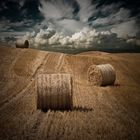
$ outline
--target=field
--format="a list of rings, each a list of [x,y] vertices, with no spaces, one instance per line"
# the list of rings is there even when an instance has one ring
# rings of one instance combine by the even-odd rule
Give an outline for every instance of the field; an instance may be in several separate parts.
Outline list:
[[[140,138],[140,65],[140,54],[119,53],[117,54],[98,52],[87,52],[75,55],[59,53],[55,53],[30,49],[18,49],[14,48],[0,47],[0,140],[139,140]],[[36,100],[37,98],[35,80],[38,73],[69,73],[73,75],[73,102],[74,106],[73,110],[63,111],[58,111],[48,110],[46,113],[36,109]],[[87,80],[87,68],[93,64],[104,64],[109,63],[113,65],[117,73],[117,79],[114,86],[99,87],[90,85]]]

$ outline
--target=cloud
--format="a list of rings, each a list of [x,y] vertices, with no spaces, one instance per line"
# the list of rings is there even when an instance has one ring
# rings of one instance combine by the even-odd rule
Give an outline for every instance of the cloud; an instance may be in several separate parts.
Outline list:
[[[65,19],[58,21],[57,24],[55,24],[57,28],[57,31],[62,32],[64,33],[62,34],[70,35],[83,29],[84,26],[87,26],[85,24],[79,21],[71,19]]]
[[[59,0],[48,0],[50,1],[41,0],[41,6],[39,6],[39,10],[44,17],[44,19],[41,24],[34,25],[35,31],[27,34],[23,37],[29,40],[31,45],[37,48],[58,47],[62,47],[83,48],[87,48],[99,46],[104,48],[109,47],[109,48],[114,47],[114,48],[125,47],[129,44],[134,44],[135,41],[128,41],[127,37],[131,37],[136,35],[138,30],[136,21],[136,17],[132,17],[129,10],[121,7],[121,3],[107,5],[103,5],[97,8],[98,3],[92,4],[92,0],[74,0],[79,6],[79,10],[77,10],[76,14],[74,13],[75,9],[72,2],[70,2]],[[98,26],[101,26],[101,30],[95,28]],[[106,30],[105,27],[109,27]],[[92,26],[89,24],[92,23]],[[139,43],[136,44],[139,45]]]
[[[46,29],[40,29],[40,31],[36,33],[35,32],[31,33],[28,33],[22,38],[27,39],[31,42],[31,43],[33,46],[38,47],[45,47],[43,46],[47,47],[49,44],[49,46],[54,45],[64,46],[65,45],[70,45],[70,44],[72,45],[74,40],[73,39],[72,40],[73,36],[71,37],[67,36],[63,36],[62,33],[59,33],[54,30],[55,29],[48,28]]]
[[[0,21],[0,32],[5,31],[7,31],[10,27],[9,22],[10,24],[10,21],[6,19],[7,20],[4,20]]]
[[[140,39],[135,38],[131,38],[127,40],[127,43],[133,45],[140,46]]]
[[[26,33],[26,36],[25,34],[24,39],[28,39],[31,47],[41,49],[46,49],[50,47],[53,48],[64,48],[64,47],[68,49],[70,48],[77,49],[81,49],[81,48],[85,49],[90,48],[94,49],[97,48],[101,50],[112,49],[125,49],[129,48],[130,49],[134,46],[140,46],[140,44],[139,39],[135,38],[131,39],[133,38],[126,39],[118,38],[116,33],[112,33],[108,31],[102,31],[98,32],[97,30],[90,28],[86,27],[81,30],[82,31],[77,32],[70,36],[65,36],[61,33],[57,32],[53,29],[49,28],[45,29],[40,29],[40,31],[38,32]]]
[[[26,19],[22,20],[24,21],[19,21],[13,22],[5,18],[3,18],[0,22],[0,41],[3,42],[7,42],[5,43],[11,42],[9,43],[14,44],[14,41],[19,38],[23,38],[27,32],[34,30],[32,28],[33,23],[34,25],[34,21],[29,19],[30,20]],[[30,32],[29,34],[31,34]]]
[[[73,13],[74,9],[73,9],[72,5],[70,5],[67,3],[61,0],[55,0],[49,1],[41,0],[41,6],[39,6],[39,9],[46,19],[54,19],[52,20],[56,19],[55,20],[63,18],[71,18],[73,17]]]
[[[114,25],[112,29],[111,30],[112,32],[117,33],[118,37],[123,38],[133,37],[136,36],[139,31],[139,28],[135,20],[133,19],[129,21],[128,21],[118,24]]]
[[[8,9],[7,5],[6,7],[6,2],[2,2],[1,5],[1,10],[6,9]]]
[[[109,15],[119,12],[118,11],[119,8],[120,10],[121,4],[119,1],[118,3],[114,3],[107,5],[103,5],[99,7],[98,8],[98,9],[102,15],[106,16],[110,16]]]
[[[31,27],[34,23],[34,21],[29,19],[30,20],[26,19],[23,19],[25,20],[13,22],[7,19],[4,19],[0,21],[0,30],[1,34],[4,32],[14,31],[17,32],[18,31],[25,32],[25,30],[30,29],[28,28],[32,28]]]
[[[26,0],[20,0],[19,3],[21,9],[24,5]]]
[[[84,22],[88,22],[88,20],[94,13],[95,15],[97,11],[96,8],[96,4],[93,5],[91,0],[76,0],[80,6],[80,9],[78,15],[80,19],[80,21]]]
[[[9,20],[3,20],[0,24],[2,35],[5,35],[7,37],[8,33],[16,38],[22,37],[28,39],[32,47],[39,48],[56,47],[89,48],[99,47],[106,48],[113,48],[126,47],[129,45],[134,44],[139,45],[139,40],[138,42],[137,36],[139,36],[138,20],[137,16],[132,15],[130,10],[123,7],[121,2],[117,3],[113,3],[108,5],[103,5],[105,4],[99,5],[99,1],[94,2],[91,0],[73,0],[69,1],[65,0],[40,0],[40,5],[37,5],[41,15],[45,18],[42,20],[38,21],[27,19],[27,17],[20,21],[12,22]],[[21,0],[19,4],[20,7],[24,7],[26,0]],[[28,8],[23,9],[21,8],[22,13],[25,9],[25,14],[28,13]],[[29,33],[25,33],[28,29]],[[21,33],[18,31],[20,29]]]
[[[130,11],[126,9],[122,8],[120,8],[120,10],[115,13],[113,13],[103,18],[99,18],[97,19],[92,22],[93,27],[98,26],[96,25],[104,26],[117,24],[123,22],[124,22],[130,19]]]
[[[57,32],[53,29],[48,28],[46,29],[40,29],[40,31],[36,33],[35,32],[29,33],[24,36],[24,39],[28,39],[29,40],[31,45],[38,48],[56,47],[64,47],[81,48],[86,48],[93,47],[93,48],[98,45],[101,45],[105,43],[110,42],[117,41],[118,39],[116,34],[112,34],[111,32],[107,31],[98,32],[94,29],[86,27],[81,30],[82,31],[77,32],[70,36],[65,36],[61,33]],[[108,41],[111,39],[112,39],[112,41]]]
[[[132,36],[136,35],[139,29],[137,23],[136,24],[137,17],[135,17],[131,16],[131,11],[128,9],[122,7],[122,3],[121,2],[117,3],[113,3],[109,5],[105,5],[99,6],[97,8],[98,3],[96,3],[92,4],[92,0],[75,0],[79,6],[79,10],[76,15],[73,13],[74,9],[73,5],[65,1],[59,0],[51,0],[49,1],[41,0],[41,5],[39,8],[40,12],[42,13],[45,18],[46,25],[49,26],[49,23],[51,23],[55,29],[59,32],[61,32],[66,35],[71,35],[81,30],[85,27],[89,27],[91,24],[93,28],[97,28],[103,30],[108,30],[118,34],[118,37],[125,37],[126,39],[126,35]]]
[[[102,18],[100,18],[100,17],[93,21],[92,20],[92,25],[95,29],[97,27],[102,28],[109,27],[106,29],[108,29],[113,33],[115,33],[119,36],[117,37],[123,38],[127,38],[127,36],[132,36],[130,37],[136,36],[139,31],[139,26],[137,22],[137,16],[131,16],[131,14],[130,10],[124,8],[120,8],[118,11],[114,8],[113,13],[108,15],[109,16],[106,16]],[[116,6],[112,5],[111,7],[108,7],[104,10],[101,11],[106,13],[106,11],[108,8],[111,9],[114,7]]]
[[[75,1],[80,7],[79,11],[78,11],[76,15],[74,12],[76,7],[74,7],[74,1],[69,2],[61,0],[53,0],[49,1],[41,0],[41,6],[39,6],[39,9],[42,14],[44,17],[45,18],[44,23],[46,22],[47,27],[50,22],[56,30],[60,32],[62,32],[66,35],[71,35],[76,32],[84,28],[82,27],[87,27],[88,25],[88,20],[91,16],[93,12],[92,11],[95,6],[91,5],[91,0],[86,1],[84,0],[75,0]]]

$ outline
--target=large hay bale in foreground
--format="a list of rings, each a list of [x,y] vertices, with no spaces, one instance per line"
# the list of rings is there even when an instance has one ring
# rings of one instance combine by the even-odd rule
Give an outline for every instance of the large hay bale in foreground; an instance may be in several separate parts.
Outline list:
[[[17,40],[15,44],[16,46],[16,48],[28,48],[29,46],[29,41],[28,40],[20,39],[18,40]]]
[[[94,65],[90,66],[87,72],[88,81],[94,85],[104,86],[109,85],[113,85],[115,82],[116,78],[116,74],[115,70],[112,65],[108,64],[103,64],[101,65]]]
[[[72,101],[72,93],[73,95],[72,88],[72,78],[70,74],[38,74],[37,79],[37,108],[39,109],[46,110],[51,109],[58,110],[72,109],[73,102]]]

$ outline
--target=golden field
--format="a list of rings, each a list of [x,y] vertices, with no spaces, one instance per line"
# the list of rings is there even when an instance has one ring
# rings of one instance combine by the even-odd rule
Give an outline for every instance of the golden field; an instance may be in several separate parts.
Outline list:
[[[20,49],[4,47],[0,47],[0,140],[73,140],[140,140],[140,54],[130,53],[117,54],[98,52],[87,52],[75,55],[34,50],[32,49]],[[48,110],[46,113],[36,109],[37,104],[36,101],[37,96],[35,80],[38,73],[69,73],[73,75],[73,110],[65,111],[60,111]],[[99,87],[93,86],[87,82],[87,70],[90,65],[95,64],[104,64],[109,63],[113,65],[116,70],[117,76],[116,82],[114,86]]]

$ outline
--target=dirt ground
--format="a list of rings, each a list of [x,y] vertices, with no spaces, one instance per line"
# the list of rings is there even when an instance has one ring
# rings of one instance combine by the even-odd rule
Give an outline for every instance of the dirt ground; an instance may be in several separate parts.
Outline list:
[[[140,54],[113,54],[98,52],[83,53],[75,55],[70,55],[59,53],[54,53],[29,49],[18,49],[14,48],[0,47],[0,140],[139,140],[140,138]],[[36,109],[36,99],[37,97],[35,80],[37,73],[46,73],[68,73],[72,74],[74,82],[73,83],[73,103],[74,105],[73,110],[63,111],[48,110],[46,113]],[[116,70],[117,76],[116,82],[114,86],[101,87],[93,86],[87,81],[87,68],[93,64],[104,64],[109,63],[113,65]]]

